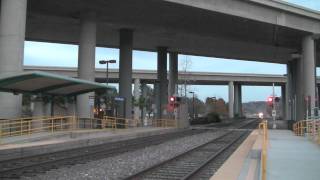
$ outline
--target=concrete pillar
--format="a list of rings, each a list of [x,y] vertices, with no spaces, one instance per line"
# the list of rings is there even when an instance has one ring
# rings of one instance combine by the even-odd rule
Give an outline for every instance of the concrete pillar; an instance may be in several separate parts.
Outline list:
[[[43,116],[47,115],[45,113],[46,110],[45,109],[45,104],[41,96],[35,96],[33,102],[34,100],[34,106],[32,114],[34,116]]]
[[[169,55],[169,88],[168,93],[169,91],[169,96],[171,96],[175,94],[178,94],[178,90],[177,86],[178,82],[178,53],[174,52],[170,52]]]
[[[133,40],[133,31],[131,30],[125,29],[121,29],[120,32],[120,45],[119,50],[120,48],[119,55],[120,60],[119,65],[119,92],[120,96],[125,98],[125,106],[120,108],[120,114],[126,118],[132,118],[132,62]]]
[[[228,88],[229,94],[229,100],[228,104],[229,108],[228,107],[229,118],[234,118],[234,85],[233,81],[230,81],[229,84],[229,90]]]
[[[235,116],[237,113],[238,117],[242,117],[243,116],[242,113],[242,91],[241,84],[234,84],[234,112]]]
[[[95,59],[96,37],[96,26],[95,13],[87,13],[82,15],[80,24],[80,35],[78,55],[78,77],[85,80],[94,81],[95,75]],[[91,93],[88,93],[77,96],[77,102],[78,116],[81,118],[91,118],[92,114],[91,108],[89,102],[89,96],[95,94]]]
[[[155,116],[153,117],[160,118],[160,113],[159,113],[161,108],[160,107],[160,92],[159,83],[157,80],[154,84],[154,102],[155,102],[153,111],[154,111]]]
[[[158,90],[159,96],[156,97],[158,97],[157,104],[157,118],[163,118],[164,113],[166,109],[166,107],[168,100],[168,90],[167,71],[167,48],[165,47],[159,47],[158,49],[157,68],[157,79],[159,83]]]
[[[22,67],[23,65],[24,47],[25,33],[26,22],[27,4],[27,0],[1,0],[0,29],[0,74],[6,73],[10,73],[14,74],[23,71]],[[22,96],[14,95],[10,93],[6,93],[0,92],[0,118],[12,118],[21,116],[22,104]]]
[[[303,61],[301,58],[296,60],[296,65],[295,70],[296,75],[295,80],[296,78],[295,85],[295,105],[296,113],[295,111],[296,120],[301,120],[305,119],[305,109],[303,87],[304,82],[303,77]]]
[[[141,87],[141,92],[143,99],[144,97],[145,103],[147,100],[147,88],[148,90],[147,84],[142,84]],[[147,110],[146,111],[146,106],[144,106],[141,113],[141,119],[144,120],[146,116]]]
[[[134,119],[139,120],[140,120],[141,110],[140,112],[139,101],[141,93],[140,83],[140,79],[135,79],[134,82],[134,102],[135,100],[134,105]]]
[[[293,118],[292,113],[293,115],[294,98],[293,91],[294,93],[293,82],[293,67],[292,62],[289,62],[287,65],[287,80],[286,87],[285,92],[286,90],[285,105],[286,103],[285,110],[286,114],[285,115],[285,119],[288,120],[293,120]]]
[[[44,111],[46,111],[45,107],[46,107],[42,97],[40,96],[34,96],[33,100],[34,104],[32,114],[33,117],[39,117],[46,116],[46,112]],[[34,121],[33,123],[32,121],[32,126],[34,129],[41,128],[42,126],[42,122],[40,121]]]
[[[315,41],[311,35],[308,36],[304,37],[302,43],[302,49],[303,69],[303,78],[304,96],[305,100],[307,100],[309,96],[310,102],[305,101],[307,102],[307,103],[305,107],[308,108],[309,114],[309,115],[313,116],[313,110],[315,106],[315,88],[316,78],[315,72],[316,68],[315,63]]]
[[[286,86],[284,85],[282,86],[281,87],[281,100],[282,110],[281,114],[282,120],[287,120],[286,113],[286,108],[287,104],[286,97],[287,96],[286,93]]]
[[[320,87],[317,83],[316,86],[317,90],[316,88],[317,98],[318,104],[315,106],[320,107]]]

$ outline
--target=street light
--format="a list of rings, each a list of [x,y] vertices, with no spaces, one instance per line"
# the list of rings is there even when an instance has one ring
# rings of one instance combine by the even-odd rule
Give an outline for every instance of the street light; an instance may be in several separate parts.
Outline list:
[[[112,63],[110,64],[115,63],[116,63],[116,60],[112,59],[110,60],[101,60],[100,59],[99,64],[106,64],[106,83],[108,86],[108,77],[109,63]]]
[[[108,80],[109,63],[114,64],[112,63],[116,63],[116,60],[112,59],[110,60],[101,60],[100,59],[99,64],[106,64],[106,85],[108,85],[108,84],[109,78]],[[106,107],[106,112],[108,108],[107,106],[109,106],[109,102],[107,101],[108,99],[108,89],[106,89],[106,103],[105,101]]]
[[[192,110],[193,116],[192,116],[194,121],[195,117],[195,92],[191,91],[188,93],[191,93],[193,96],[193,104],[192,102],[193,105]]]

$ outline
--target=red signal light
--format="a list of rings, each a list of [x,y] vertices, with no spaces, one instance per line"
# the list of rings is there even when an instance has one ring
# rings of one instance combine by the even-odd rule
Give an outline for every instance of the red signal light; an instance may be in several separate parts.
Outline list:
[[[169,99],[169,101],[173,103],[174,101],[175,103],[175,97],[171,96]]]
[[[267,101],[270,102],[274,101],[273,100],[273,98],[272,97],[268,97]]]

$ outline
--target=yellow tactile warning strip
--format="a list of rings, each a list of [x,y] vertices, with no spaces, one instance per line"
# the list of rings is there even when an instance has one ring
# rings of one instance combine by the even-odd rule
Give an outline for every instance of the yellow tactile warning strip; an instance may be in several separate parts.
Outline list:
[[[238,180],[238,179],[244,168],[243,169],[244,164],[248,157],[249,153],[253,150],[255,151],[257,147],[259,147],[256,142],[257,138],[258,140],[259,134],[258,130],[254,130],[247,138],[238,148],[226,161],[218,170],[215,174],[210,180]],[[257,159],[251,159],[249,163],[250,163],[245,177],[246,180],[252,180],[255,178],[256,170],[257,166],[258,167],[259,163]]]

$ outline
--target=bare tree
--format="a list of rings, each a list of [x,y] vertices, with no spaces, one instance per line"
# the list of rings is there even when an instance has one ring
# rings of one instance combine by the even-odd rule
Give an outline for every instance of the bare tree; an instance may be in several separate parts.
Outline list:
[[[178,87],[178,92],[181,97],[183,96],[186,97],[189,90],[187,85],[189,80],[188,80],[190,76],[190,74],[188,74],[188,69],[189,71],[192,65],[192,62],[190,57],[186,55],[184,59],[181,60],[183,61],[181,61],[179,66],[181,67],[182,71],[183,72],[185,76],[184,81],[182,86],[181,84],[179,89]]]

